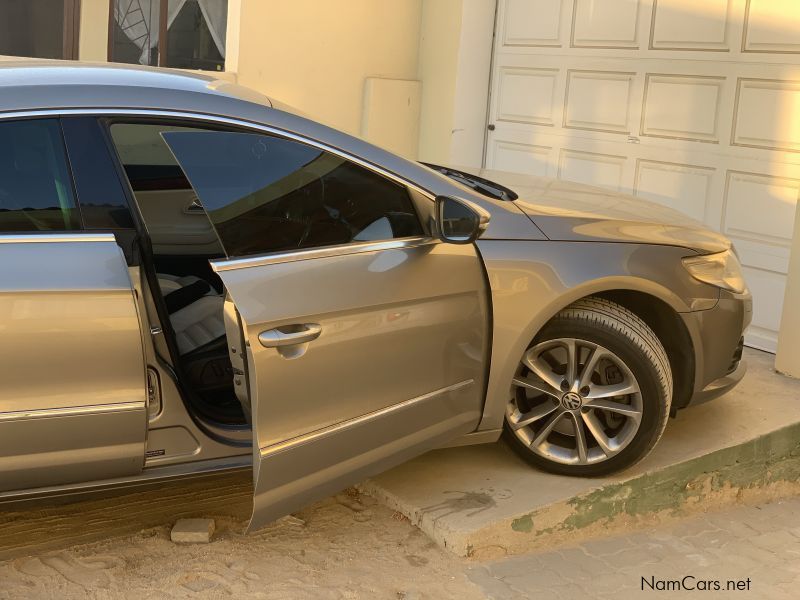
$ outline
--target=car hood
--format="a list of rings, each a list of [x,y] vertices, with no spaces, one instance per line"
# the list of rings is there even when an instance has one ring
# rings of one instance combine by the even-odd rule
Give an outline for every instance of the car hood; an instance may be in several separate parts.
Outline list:
[[[732,244],[724,235],[711,230],[701,223],[673,209],[632,196],[600,188],[551,178],[530,176],[486,169],[471,169],[470,172],[508,187],[520,196],[514,202],[550,240],[591,241],[610,241],[657,244],[686,247],[702,253],[722,252]]]

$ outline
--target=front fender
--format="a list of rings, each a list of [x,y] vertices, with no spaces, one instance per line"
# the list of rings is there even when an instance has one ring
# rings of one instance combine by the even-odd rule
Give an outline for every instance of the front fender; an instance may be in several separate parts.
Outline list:
[[[719,300],[719,290],[689,277],[680,259],[695,252],[680,247],[621,243],[497,240],[480,240],[476,243],[485,264],[491,292],[493,333],[487,393],[483,417],[478,430],[496,429],[502,426],[506,406],[510,392],[510,383],[522,354],[541,328],[562,309],[577,300],[590,295],[613,290],[632,290],[655,296],[680,313],[712,308]],[[700,343],[697,331],[688,331],[694,344]]]

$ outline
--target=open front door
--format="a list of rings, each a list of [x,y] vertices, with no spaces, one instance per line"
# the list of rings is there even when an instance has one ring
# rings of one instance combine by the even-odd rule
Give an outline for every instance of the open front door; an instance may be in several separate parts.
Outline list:
[[[476,428],[481,415],[487,350],[487,291],[479,257],[472,245],[456,246],[435,242],[425,235],[407,188],[385,177],[317,147],[282,138],[248,133],[186,131],[162,134],[197,192],[230,258],[212,263],[234,303],[245,347],[232,343],[231,356],[242,355],[252,412],[255,494],[251,529]]]

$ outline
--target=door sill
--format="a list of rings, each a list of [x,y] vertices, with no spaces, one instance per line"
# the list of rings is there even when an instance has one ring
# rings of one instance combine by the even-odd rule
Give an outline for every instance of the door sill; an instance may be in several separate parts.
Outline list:
[[[47,487],[0,492],[0,506],[6,509],[5,505],[39,499],[66,497],[75,497],[76,501],[80,497],[111,490],[134,489],[166,481],[201,478],[223,473],[248,470],[252,469],[252,454],[164,466],[145,468],[141,473],[132,476],[87,482],[73,483]]]

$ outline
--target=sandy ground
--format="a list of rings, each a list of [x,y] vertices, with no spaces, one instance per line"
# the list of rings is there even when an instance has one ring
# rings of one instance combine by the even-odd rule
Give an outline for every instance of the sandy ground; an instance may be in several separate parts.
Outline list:
[[[100,523],[96,533],[109,530],[130,505],[141,506],[141,497],[132,501],[130,496],[97,502],[83,512],[72,507],[6,514],[6,524],[20,531],[38,532],[39,541],[32,545],[17,544],[23,537],[0,535],[0,548],[13,556],[0,564],[0,599],[40,598],[45,599],[121,598],[125,599],[196,598],[344,599],[367,598],[402,600],[453,598],[467,600],[486,597],[466,576],[463,562],[438,548],[431,540],[402,517],[365,496],[350,491],[324,501],[251,535],[242,534],[246,521],[240,516],[216,517],[217,531],[211,544],[177,545],[169,541],[169,526],[165,524],[132,534],[65,548],[63,543]],[[159,508],[150,517],[165,519],[169,506]],[[116,521],[107,519],[109,513],[118,515]],[[48,526],[53,536],[42,535]]]
[[[738,506],[616,536],[609,536],[577,545],[491,561],[463,560],[444,551],[406,519],[369,497],[351,491],[331,497],[255,533],[244,535],[250,502],[249,473],[171,484],[68,504],[43,503],[15,508],[0,504],[0,600],[26,600],[215,598],[432,600],[489,598],[495,600],[596,598],[614,600],[643,597],[641,577],[652,575],[667,580],[689,574],[702,579],[746,579],[753,587],[741,597],[793,600],[800,582],[800,497],[761,506]],[[218,531],[210,544],[178,545],[168,539],[173,520],[185,516],[215,517]],[[732,597],[726,593],[683,593],[687,597]]]

